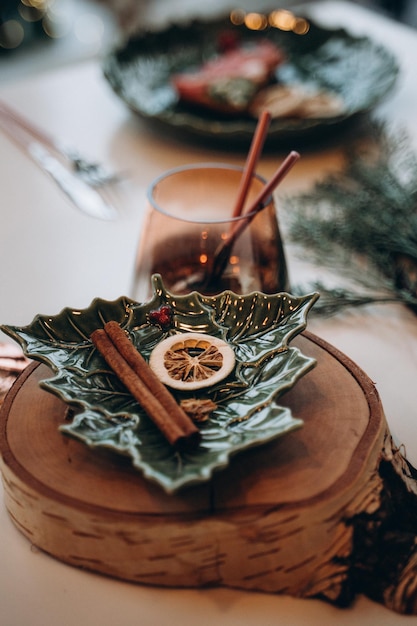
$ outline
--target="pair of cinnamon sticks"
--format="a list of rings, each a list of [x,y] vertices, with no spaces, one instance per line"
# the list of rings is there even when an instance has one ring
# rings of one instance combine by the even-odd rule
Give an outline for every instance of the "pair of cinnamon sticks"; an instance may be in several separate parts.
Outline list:
[[[250,185],[265,142],[271,120],[271,116],[268,111],[264,111],[259,118],[257,125],[246,160],[232,216],[234,218],[241,216]],[[265,207],[263,203],[287,174],[300,157],[298,152],[292,150],[281,165],[277,169],[271,178],[260,192],[258,196],[243,214],[249,217]]]
[[[92,341],[107,363],[172,446],[181,450],[193,448],[199,443],[201,436],[199,429],[179,405],[173,396],[153,372],[145,360],[116,321],[110,321],[105,324],[103,328],[96,329],[91,335]]]
[[[271,179],[266,183],[250,206],[242,213],[250,185],[265,142],[271,119],[269,111],[264,111],[260,117],[253,137],[244,168],[235,204],[231,218],[237,218],[242,216],[247,218],[232,223],[232,226],[227,236],[221,243],[215,253],[211,273],[208,283],[213,285],[221,276],[227,264],[234,244],[236,240],[251,222],[259,211],[263,210],[266,206],[265,202],[300,157],[299,153],[292,150],[275,172]]]

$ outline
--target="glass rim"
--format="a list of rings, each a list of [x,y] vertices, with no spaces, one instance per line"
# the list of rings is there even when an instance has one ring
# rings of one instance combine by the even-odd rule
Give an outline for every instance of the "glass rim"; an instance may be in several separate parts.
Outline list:
[[[199,224],[223,224],[239,222],[253,217],[258,211],[252,211],[251,213],[243,214],[235,217],[231,216],[223,219],[189,219],[185,217],[180,217],[162,208],[153,197],[153,193],[157,185],[163,180],[178,173],[189,170],[206,169],[226,169],[243,173],[245,167],[237,165],[220,162],[204,162],[200,163],[186,164],[172,168],[163,172],[152,181],[148,186],[146,195],[149,203],[152,207],[160,213],[173,219],[184,222]],[[267,181],[264,177],[255,172],[252,176],[265,185]],[[272,192],[260,206],[265,207],[273,201]]]

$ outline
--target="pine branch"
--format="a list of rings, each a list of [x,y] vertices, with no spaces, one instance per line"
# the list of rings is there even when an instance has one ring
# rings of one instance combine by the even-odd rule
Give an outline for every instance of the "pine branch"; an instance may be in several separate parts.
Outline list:
[[[330,317],[339,313],[348,307],[355,308],[366,306],[372,304],[387,304],[392,303],[401,304],[405,304],[417,310],[417,299],[412,297],[406,292],[397,292],[382,294],[375,292],[360,293],[349,290],[345,288],[330,288],[318,280],[307,285],[296,285],[291,289],[295,296],[313,292],[317,292],[321,295],[310,314],[325,317]]]
[[[396,141],[387,137],[381,126],[374,126],[374,143],[368,143],[368,151],[360,145],[351,148],[344,171],[317,184],[312,191],[289,199],[287,212],[288,230],[292,241],[301,245],[304,252],[308,251],[316,264],[336,270],[338,274],[367,289],[365,294],[358,294],[345,288],[333,289],[320,284],[320,290],[325,297],[314,308],[329,312],[348,306],[357,306],[374,302],[398,302],[405,303],[417,310],[417,159],[405,145],[403,136]]]

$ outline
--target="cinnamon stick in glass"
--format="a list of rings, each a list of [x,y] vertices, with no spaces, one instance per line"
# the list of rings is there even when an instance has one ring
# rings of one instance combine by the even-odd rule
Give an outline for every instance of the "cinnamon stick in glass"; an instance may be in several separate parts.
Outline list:
[[[232,215],[233,218],[240,216],[242,212],[249,188],[255,171],[256,165],[260,157],[270,123],[271,119],[271,115],[268,111],[264,111],[260,116],[247,157],[235,204]]]
[[[247,227],[255,216],[267,206],[264,202],[282,180],[287,174],[300,157],[299,153],[295,151],[291,151],[284,161],[275,172],[271,179],[267,182],[249,208],[243,213],[243,217],[247,216],[247,218],[235,223],[234,224],[227,237],[219,246],[214,255],[213,264],[207,284],[215,284],[222,274],[227,264],[234,244],[236,240]]]

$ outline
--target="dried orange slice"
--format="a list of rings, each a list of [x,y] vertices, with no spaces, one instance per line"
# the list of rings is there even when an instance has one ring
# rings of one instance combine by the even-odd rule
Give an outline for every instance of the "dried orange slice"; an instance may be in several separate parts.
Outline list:
[[[229,375],[233,369],[235,362],[235,356],[231,347],[224,341],[213,336],[200,333],[185,333],[170,336],[159,343],[151,353],[149,365],[161,381],[168,386],[175,389],[190,391],[215,385]]]

